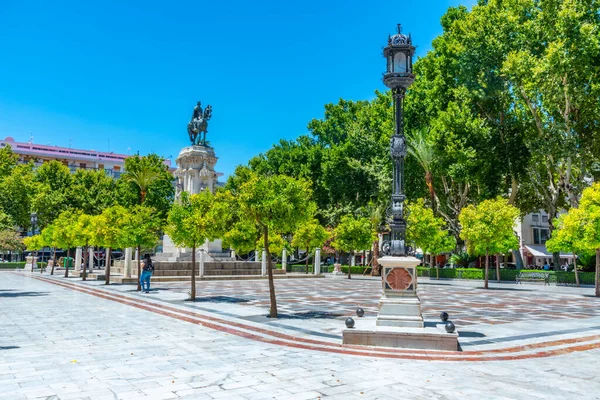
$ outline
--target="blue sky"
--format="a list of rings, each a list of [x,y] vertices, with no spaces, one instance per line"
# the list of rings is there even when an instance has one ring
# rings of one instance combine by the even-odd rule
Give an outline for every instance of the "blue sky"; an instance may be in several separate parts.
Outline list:
[[[419,55],[424,55],[441,29],[439,20],[448,7],[462,4],[471,6],[476,0],[388,1],[245,1],[104,1],[100,2],[3,0],[0,10],[0,137],[12,136],[18,141],[28,141],[32,133],[35,143],[48,144],[123,153],[155,152],[174,161],[180,149],[188,144],[186,127],[197,99],[214,107],[208,137],[218,156],[217,170],[229,175],[237,165],[268,149],[281,138],[292,139],[305,133],[308,121],[323,116],[323,105],[340,99],[372,99],[374,90],[385,89],[380,78],[386,64],[380,52],[398,22],[412,35]]]

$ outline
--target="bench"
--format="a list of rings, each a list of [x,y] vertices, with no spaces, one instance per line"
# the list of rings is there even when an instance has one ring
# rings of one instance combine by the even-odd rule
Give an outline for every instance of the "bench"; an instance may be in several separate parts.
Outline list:
[[[516,278],[516,282],[520,284],[520,283],[525,282],[544,282],[545,286],[550,284],[549,279],[550,274],[542,272],[520,272]]]

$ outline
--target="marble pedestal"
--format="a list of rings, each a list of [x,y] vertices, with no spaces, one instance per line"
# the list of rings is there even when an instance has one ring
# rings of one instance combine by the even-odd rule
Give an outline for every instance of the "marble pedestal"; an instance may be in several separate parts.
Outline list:
[[[379,306],[379,312],[376,320],[356,320],[356,328],[344,329],[343,334],[343,344],[391,347],[422,349],[449,350],[456,351],[458,347],[458,333],[447,333],[442,325],[435,327],[425,327],[421,311],[420,301],[417,294],[417,273],[416,268],[421,261],[414,257],[391,257],[387,256],[377,260],[381,267],[383,288]]]
[[[38,268],[37,263],[37,258],[33,256],[27,256],[26,259],[26,263],[24,267],[24,271],[30,271],[30,272]]]

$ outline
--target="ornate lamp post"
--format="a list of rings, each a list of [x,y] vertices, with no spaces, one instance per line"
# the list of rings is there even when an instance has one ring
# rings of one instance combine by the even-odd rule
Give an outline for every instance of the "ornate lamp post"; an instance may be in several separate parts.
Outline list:
[[[390,147],[393,164],[393,187],[390,218],[389,223],[391,231],[390,240],[383,243],[383,254],[391,256],[405,256],[412,252],[406,245],[406,223],[404,217],[404,202],[406,197],[404,193],[404,160],[407,153],[403,119],[403,102],[407,88],[414,82],[415,77],[412,72],[412,59],[415,49],[412,43],[411,35],[402,34],[401,25],[397,24],[397,34],[388,37],[388,45],[384,49],[384,56],[387,61],[387,70],[383,77],[384,84],[392,90],[395,110],[395,132],[391,139]]]
[[[390,149],[393,165],[393,190],[391,198],[392,202],[388,218],[391,231],[391,238],[383,243],[383,257],[379,258],[378,262],[382,268],[382,292],[377,319],[373,322],[362,321],[355,329],[354,323],[347,324],[347,329],[343,330],[343,344],[446,350],[457,351],[458,335],[453,329],[446,331],[430,327],[425,327],[421,311],[420,299],[417,294],[417,266],[421,261],[412,255],[413,251],[406,243],[406,222],[404,216],[404,160],[407,154],[403,125],[403,101],[407,89],[414,81],[412,70],[412,59],[415,50],[410,35],[403,34],[398,24],[398,32],[388,38],[388,44],[384,49],[384,55],[387,61],[387,69],[383,77],[384,84],[392,90],[395,109],[395,131],[391,138]]]

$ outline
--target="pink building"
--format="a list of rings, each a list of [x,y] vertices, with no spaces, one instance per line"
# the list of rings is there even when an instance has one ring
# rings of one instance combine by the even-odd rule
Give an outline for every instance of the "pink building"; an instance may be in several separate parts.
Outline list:
[[[103,152],[91,150],[85,150],[37,144],[29,142],[17,142],[12,137],[8,137],[0,141],[0,149],[10,145],[13,152],[19,156],[21,162],[28,162],[33,159],[38,165],[44,162],[55,160],[60,161],[74,172],[78,169],[83,169],[104,170],[110,176],[118,178],[124,169],[125,160],[130,155],[118,154],[111,152]],[[171,160],[165,160],[165,164],[171,169]]]

